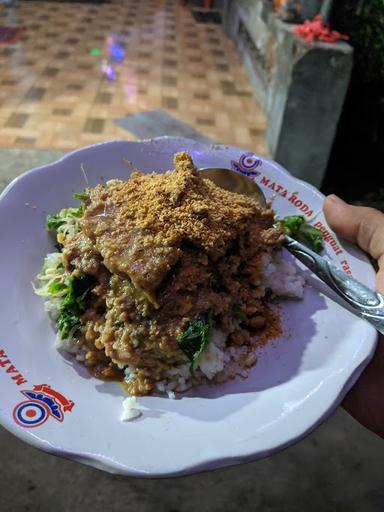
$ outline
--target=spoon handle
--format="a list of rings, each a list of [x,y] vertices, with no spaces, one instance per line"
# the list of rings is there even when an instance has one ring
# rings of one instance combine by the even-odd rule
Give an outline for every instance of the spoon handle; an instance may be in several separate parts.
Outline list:
[[[296,257],[352,307],[355,313],[360,317],[371,323],[380,333],[384,334],[384,296],[379,293],[373,291],[347,274],[343,271],[302,244],[291,238],[286,235],[284,246]]]

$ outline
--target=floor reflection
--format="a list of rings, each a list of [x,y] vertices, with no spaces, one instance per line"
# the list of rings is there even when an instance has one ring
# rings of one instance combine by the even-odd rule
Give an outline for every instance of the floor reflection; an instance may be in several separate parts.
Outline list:
[[[239,145],[260,153],[266,154],[265,133],[265,119],[260,107],[252,95],[251,88],[232,42],[225,35],[220,25],[196,23],[187,8],[176,1],[150,0],[143,2],[128,0],[101,5],[30,1],[20,1],[11,7],[0,5],[0,26],[20,26],[26,29],[19,43],[12,45],[0,44],[0,145],[4,147],[27,147],[66,150],[105,140],[120,138],[134,140],[137,136],[114,123],[115,119],[154,110],[163,110],[206,137],[227,144]]]

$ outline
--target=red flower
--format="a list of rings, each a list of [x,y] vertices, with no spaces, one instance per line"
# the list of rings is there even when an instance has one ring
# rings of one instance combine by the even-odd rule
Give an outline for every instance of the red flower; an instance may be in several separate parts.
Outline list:
[[[323,19],[321,15],[316,15],[312,21],[306,20],[303,24],[295,26],[294,31],[295,34],[303,38],[305,42],[310,43],[318,40],[330,43],[336,42],[340,40],[348,40],[349,37],[336,31],[330,29]]]

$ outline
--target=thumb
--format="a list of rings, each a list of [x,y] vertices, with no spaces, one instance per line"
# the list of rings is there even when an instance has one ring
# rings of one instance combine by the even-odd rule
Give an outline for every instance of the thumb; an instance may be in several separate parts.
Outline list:
[[[353,206],[346,203],[335,195],[330,195],[325,200],[323,209],[326,219],[330,226],[338,235],[355,244],[377,261],[379,266],[379,271],[377,275],[377,287],[379,291],[384,292],[384,214],[379,211],[372,208]]]

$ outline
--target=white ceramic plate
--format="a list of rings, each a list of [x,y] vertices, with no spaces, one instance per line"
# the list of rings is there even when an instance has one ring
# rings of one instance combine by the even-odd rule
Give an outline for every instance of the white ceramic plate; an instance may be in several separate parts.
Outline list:
[[[201,387],[175,400],[158,397],[146,397],[138,400],[144,409],[142,416],[133,422],[120,422],[121,404],[124,397],[119,384],[102,382],[90,377],[84,369],[56,351],[54,344],[55,335],[40,298],[34,295],[31,282],[40,269],[45,255],[53,250],[53,243],[44,228],[46,214],[74,204],[71,193],[84,189],[83,166],[91,186],[114,177],[127,178],[133,168],[149,171],[164,171],[173,167],[172,158],[176,151],[189,149],[197,167],[229,167],[252,176],[263,188],[267,196],[275,195],[274,208],[281,215],[303,213],[328,229],[321,211],[323,198],[316,189],[294,178],[275,163],[237,148],[221,146],[207,147],[187,139],[162,138],[143,142],[109,142],[75,151],[56,163],[30,171],[13,181],[2,194],[0,202],[0,256],[1,260],[0,357],[0,420],[3,426],[26,442],[46,451],[116,473],[148,477],[186,474],[257,459],[271,454],[303,437],[331,413],[357,378],[373,354],[376,337],[374,329],[328,298],[326,288],[307,272],[308,280],[304,301],[286,301],[282,307],[284,335],[263,350],[249,378],[217,386]],[[374,286],[374,272],[364,255],[356,249],[339,241],[330,232],[325,251],[333,260],[369,286]]]

